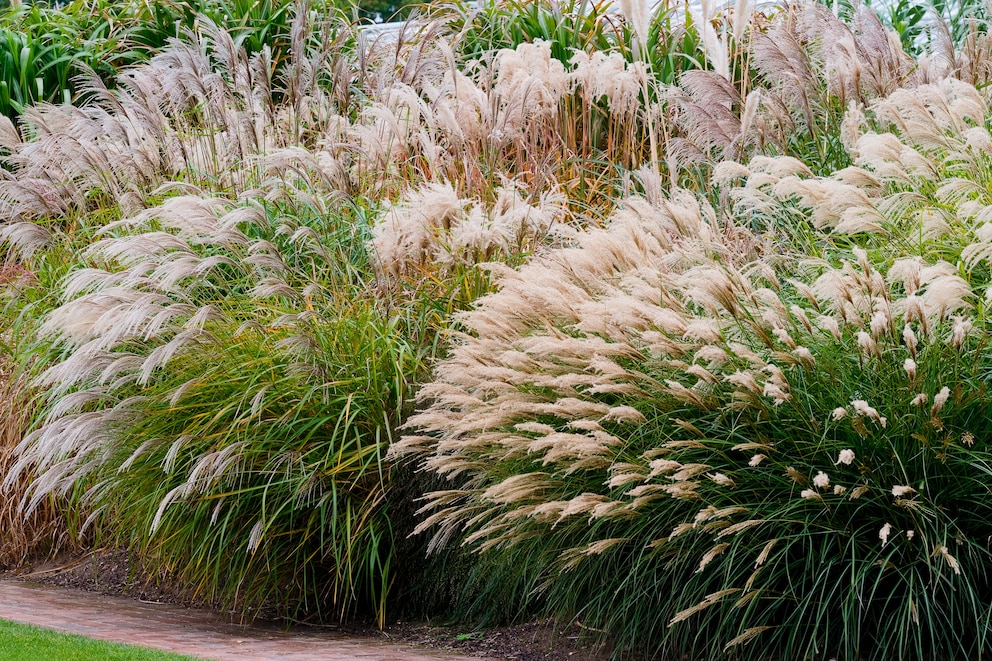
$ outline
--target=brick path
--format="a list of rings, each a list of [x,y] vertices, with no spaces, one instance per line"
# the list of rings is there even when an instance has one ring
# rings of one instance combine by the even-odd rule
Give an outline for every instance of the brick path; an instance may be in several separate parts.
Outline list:
[[[470,657],[383,640],[350,636],[330,629],[295,629],[291,631],[268,627],[245,627],[225,622],[215,613],[167,604],[149,603],[8,579],[0,581],[0,619],[35,625],[104,640],[134,644],[217,661],[467,661]]]

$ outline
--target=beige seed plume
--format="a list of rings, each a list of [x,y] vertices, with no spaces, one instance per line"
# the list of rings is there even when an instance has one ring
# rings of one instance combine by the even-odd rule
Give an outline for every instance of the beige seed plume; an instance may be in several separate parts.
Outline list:
[[[712,593],[708,595],[699,603],[691,607],[678,612],[668,623],[669,627],[687,619],[693,615],[717,603],[728,596],[740,592],[740,588],[729,588]]]
[[[845,465],[850,465],[855,459],[855,452],[851,449],[845,449],[840,452],[837,460],[834,465],[844,464]]]
[[[742,633],[728,641],[724,648],[725,653],[735,646],[747,644],[756,638],[762,633],[775,628],[774,626],[764,625],[745,629]]]

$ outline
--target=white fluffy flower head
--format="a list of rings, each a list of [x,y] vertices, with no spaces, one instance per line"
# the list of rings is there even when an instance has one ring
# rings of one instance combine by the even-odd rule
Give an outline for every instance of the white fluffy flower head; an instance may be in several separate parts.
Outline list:
[[[878,535],[883,547],[886,545],[889,536],[892,530],[892,525],[886,522],[879,531]]]

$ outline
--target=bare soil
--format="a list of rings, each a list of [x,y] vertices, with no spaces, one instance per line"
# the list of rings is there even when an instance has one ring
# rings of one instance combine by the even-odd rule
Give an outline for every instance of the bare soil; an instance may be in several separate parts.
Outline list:
[[[357,635],[403,642],[441,649],[454,650],[463,655],[529,661],[607,661],[610,657],[609,650],[594,642],[579,623],[563,627],[551,622],[535,622],[518,625],[478,629],[468,626],[443,626],[428,622],[401,621],[390,623],[381,631],[371,625],[358,621],[334,628]],[[150,576],[134,565],[123,552],[100,550],[79,557],[63,558],[19,570],[15,573],[19,578],[73,589],[131,598],[142,601],[174,603],[188,607],[209,608],[213,606],[193,600],[158,577]]]

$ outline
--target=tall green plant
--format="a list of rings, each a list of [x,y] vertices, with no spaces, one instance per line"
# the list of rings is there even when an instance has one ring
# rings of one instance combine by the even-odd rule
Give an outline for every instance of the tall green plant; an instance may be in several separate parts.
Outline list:
[[[94,526],[108,539],[131,547],[150,567],[174,578],[201,598],[226,604],[252,617],[265,605],[286,613],[327,610],[341,614],[363,604],[381,615],[390,580],[391,528],[383,506],[389,479],[381,459],[402,412],[408,375],[417,373],[417,354],[363,288],[360,243],[345,215],[321,217],[296,206],[230,208],[226,221],[210,220],[214,204],[176,198],[144,215],[132,231],[117,231],[92,247],[92,268],[76,271],[67,281],[67,303],[52,312],[42,334],[55,340],[56,354],[69,350],[37,378],[52,385],[43,425],[34,435],[35,449],[48,457],[39,467],[62,484],[85,483]],[[47,454],[48,442],[64,432],[89,436],[68,458]],[[160,223],[186,225],[180,218],[199,217],[199,229],[167,235],[154,228]],[[99,330],[114,312],[122,314],[108,335]],[[38,484],[34,503],[47,497]]]
[[[12,118],[20,116],[26,106],[43,101],[60,103],[72,101],[79,91],[76,80],[83,68],[94,72],[109,86],[123,67],[147,60],[167,47],[171,41],[197,31],[204,18],[228,31],[237,46],[243,47],[249,56],[267,52],[274,68],[281,68],[289,57],[293,18],[299,6],[329,16],[337,12],[330,3],[297,4],[292,0],[220,0],[149,2],[121,2],[109,0],[94,3],[77,0],[61,6],[22,6],[6,10],[0,21],[0,112]]]
[[[639,56],[634,55],[636,36],[632,24],[619,13],[615,2],[607,1],[574,0],[563,4],[543,2],[538,0],[513,1],[509,2],[486,2],[477,7],[456,3],[439,6],[435,11],[450,22],[450,28],[458,36],[455,42],[458,54],[466,60],[482,58],[489,52],[539,40],[552,43],[552,56],[566,64],[576,52],[619,51],[630,63],[647,56],[651,61],[652,74],[661,82],[672,83],[680,72],[698,67],[701,60],[702,45],[693,27],[679,20],[674,6],[666,2],[646,12],[647,46]]]
[[[362,607],[381,616],[392,577],[393,534],[386,507],[390,473],[381,458],[403,411],[408,384],[422,370],[422,354],[376,294],[367,248],[368,228],[335,187],[344,181],[301,147],[277,148],[302,139],[295,123],[274,124],[275,99],[259,95],[271,83],[227,33],[212,28],[209,41],[190,47],[178,47],[129,73],[115,92],[94,86],[89,109],[47,107],[31,112],[23,136],[4,131],[10,176],[2,187],[6,254],[37,274],[37,286],[12,292],[11,313],[19,316],[17,353],[34,383],[50,385],[12,467],[5,467],[6,483],[20,489],[29,510],[38,513],[54,494],[71,497],[101,540],[129,547],[158,575],[166,575],[202,599],[230,605],[251,619],[270,606],[282,614],[318,612],[340,616]],[[298,96],[317,92],[315,79],[289,81]],[[47,454],[56,435],[78,445]],[[28,186],[57,170],[48,187]],[[299,57],[312,55],[303,42]]]
[[[25,107],[40,101],[55,100],[68,101],[71,57],[63,42],[51,33],[21,32],[4,27],[0,29],[0,112],[11,117],[22,113]]]
[[[856,143],[860,166],[817,180],[795,159],[757,159],[743,172],[753,179],[736,191],[736,216],[762,218],[761,234],[750,233],[684,191],[650,205],[630,200],[606,228],[580,234],[576,245],[503,275],[500,289],[462,318],[466,332],[420,396],[426,407],[410,421],[411,432],[393,452],[412,455],[443,484],[428,496],[419,530],[431,533],[433,548],[469,545],[482,555],[470,590],[476,612],[492,616],[525,609],[580,621],[628,649],[688,658],[976,658],[992,652],[989,630],[989,515],[988,376],[984,295],[989,283],[988,180],[992,172],[984,101],[973,87],[947,81],[897,93],[876,107],[878,127],[901,126],[897,135],[868,132]],[[790,240],[796,203],[805,211],[813,245]]]
[[[4,483],[0,480],[0,522],[5,533],[0,540],[0,568],[17,568],[25,563],[62,553],[77,552],[83,543],[74,533],[81,521],[72,515],[69,499],[64,498],[47,500],[32,514],[26,517],[20,507],[31,486],[29,478]],[[30,425],[31,417],[35,410],[33,391],[23,373],[14,363],[9,341],[0,346],[0,421],[0,474],[5,475],[18,459],[18,447]],[[16,269],[7,268],[4,279],[8,285],[11,279],[25,276]]]

